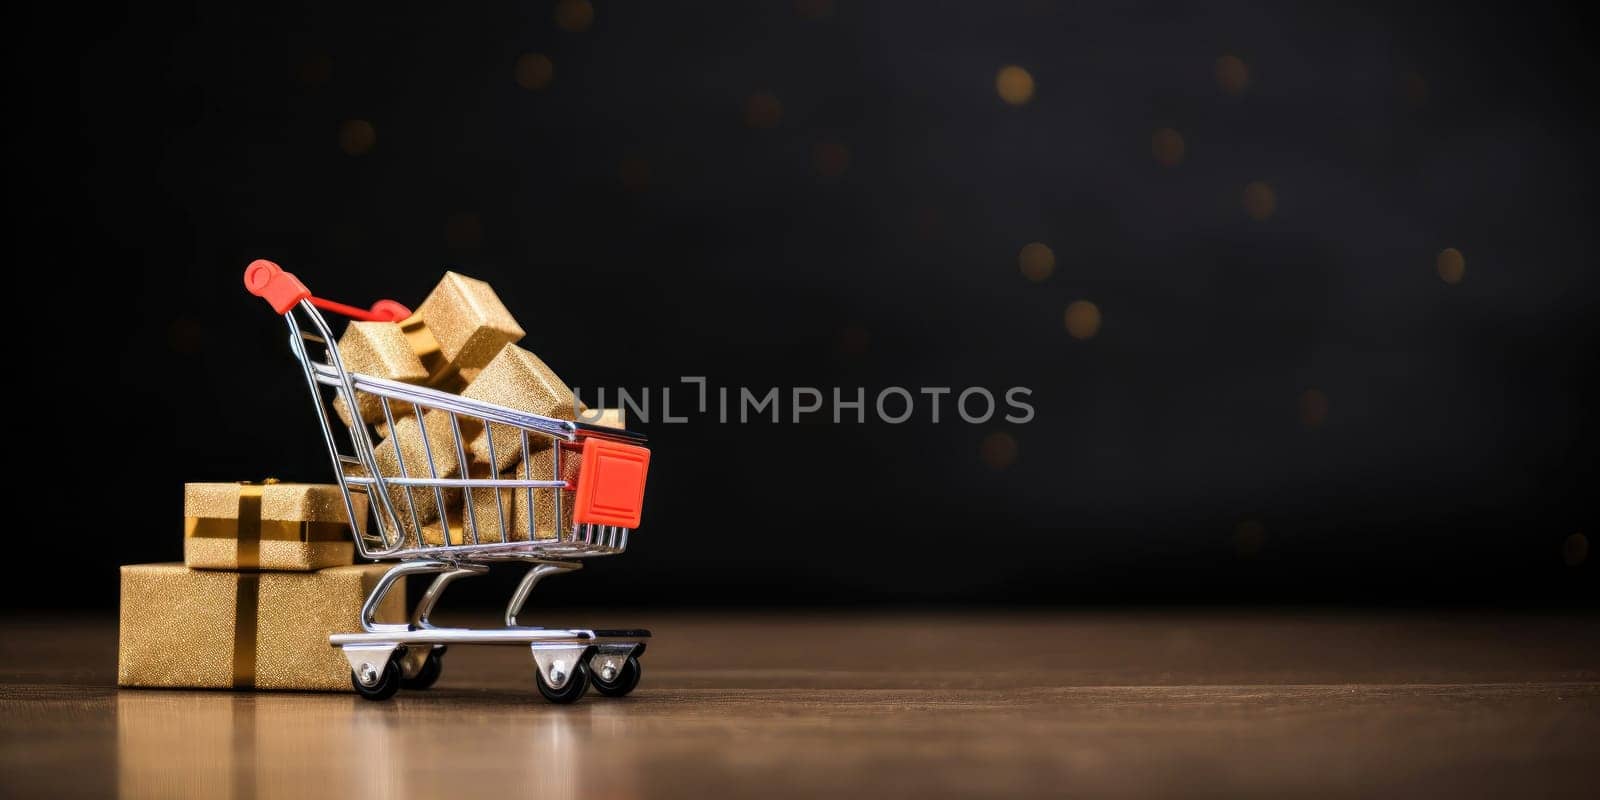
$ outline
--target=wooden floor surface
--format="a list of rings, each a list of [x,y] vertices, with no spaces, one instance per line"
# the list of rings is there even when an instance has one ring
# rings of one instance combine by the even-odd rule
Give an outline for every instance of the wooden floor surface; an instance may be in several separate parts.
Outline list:
[[[343,695],[115,690],[115,622],[82,618],[0,624],[0,792],[7,796],[232,797],[236,798],[536,796],[540,798],[1102,796],[1595,796],[1600,793],[1600,622],[1590,617],[1311,613],[1290,611],[904,615],[590,615],[582,624],[649,624],[656,632],[639,692],[623,701],[591,695],[574,707],[550,707],[536,696],[527,652],[516,648],[453,649],[439,687],[378,704]]]

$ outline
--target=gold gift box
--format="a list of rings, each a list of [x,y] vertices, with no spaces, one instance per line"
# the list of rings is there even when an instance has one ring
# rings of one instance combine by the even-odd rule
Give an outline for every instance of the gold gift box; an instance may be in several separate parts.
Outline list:
[[[327,643],[330,633],[360,631],[361,605],[389,566],[379,564],[339,566],[312,572],[231,572],[190,570],[180,563],[122,566],[118,685],[129,687],[308,690],[347,690],[351,688],[349,666],[341,651]],[[379,607],[378,621],[405,622],[404,585],[396,584]]]
[[[496,543],[504,541],[501,523],[502,513],[511,526],[509,541],[527,541],[529,528],[529,489],[471,489],[470,518],[465,503],[457,515],[452,518],[451,535],[454,544],[462,533],[458,529],[475,520],[480,543]],[[575,492],[548,488],[536,488],[532,490],[533,532],[534,539],[556,539],[561,531],[571,531]],[[510,470],[499,476],[504,479],[529,480],[554,480],[554,447],[531,454],[526,466],[520,461]],[[575,485],[581,465],[581,453],[573,450],[562,450],[561,479]],[[560,522],[556,514],[556,494],[562,492]],[[429,543],[438,543],[437,528],[429,532]]]
[[[485,402],[539,415],[570,420],[575,417],[571,390],[561,380],[537,355],[514,345],[506,345],[461,394],[465,398]],[[521,431],[514,427],[490,422],[487,430],[474,438],[470,443],[472,457],[479,462],[490,464],[490,440],[492,436],[494,450],[493,469],[497,471],[507,469],[522,458]],[[547,449],[553,441],[547,436],[529,434],[529,451]]]
[[[351,321],[337,345],[346,371],[404,382],[421,384],[428,380],[429,374],[418,357],[412,350],[406,334],[398,323]],[[357,405],[362,421],[369,424],[383,422],[385,418],[381,399],[375,395],[358,393]],[[356,424],[341,396],[336,396],[333,405],[336,412],[347,426]],[[397,417],[412,413],[410,403],[392,402],[390,413]]]
[[[450,391],[458,391],[467,383],[464,374],[484,368],[503,347],[521,340],[526,335],[488,283],[453,272],[447,272],[413,315],[399,323],[412,349],[429,374],[428,385]]]
[[[430,409],[419,418],[411,416],[396,419],[393,434],[374,448],[374,456],[381,475],[388,479],[402,477],[401,466],[403,462],[407,478],[460,478],[462,470],[449,413]],[[401,528],[408,533],[415,533],[411,510],[414,506],[417,521],[425,525],[439,519],[438,499],[433,488],[414,487],[408,490],[412,506],[407,505],[408,489],[393,486],[388,492]],[[455,505],[460,495],[460,489],[442,489],[447,508]],[[462,433],[463,444],[475,432],[464,427]],[[429,451],[436,472],[430,473]],[[424,427],[427,435],[425,447],[423,433]]]
[[[238,483],[187,483],[184,488],[185,539],[184,556],[187,567],[201,569],[307,571],[353,563],[354,548],[341,489],[336,485],[280,483],[270,480],[262,484]],[[357,527],[364,529],[367,497],[352,495]]]

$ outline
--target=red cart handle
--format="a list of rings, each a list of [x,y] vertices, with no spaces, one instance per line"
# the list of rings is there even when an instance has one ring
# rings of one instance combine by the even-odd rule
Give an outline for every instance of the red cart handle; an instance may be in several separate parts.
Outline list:
[[[302,300],[308,300],[316,307],[362,321],[400,321],[412,315],[411,310],[399,302],[387,299],[377,301],[369,310],[313,296],[301,281],[272,261],[259,259],[249,263],[244,273],[244,283],[250,294],[265,298],[277,313],[286,314]]]

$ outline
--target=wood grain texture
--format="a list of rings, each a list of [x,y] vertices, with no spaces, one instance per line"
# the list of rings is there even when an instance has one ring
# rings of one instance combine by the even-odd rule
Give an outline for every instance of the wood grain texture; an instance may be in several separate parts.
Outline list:
[[[86,618],[0,625],[0,786],[12,796],[250,797],[536,795],[544,798],[906,796],[1392,796],[1593,795],[1600,783],[1600,624],[1591,618],[1192,612],[995,614],[955,616],[593,614],[579,621],[593,625],[649,623],[656,631],[640,691],[624,701],[591,695],[574,707],[552,707],[537,699],[528,655],[518,648],[456,648],[438,688],[375,705],[347,695],[115,690],[115,624]]]

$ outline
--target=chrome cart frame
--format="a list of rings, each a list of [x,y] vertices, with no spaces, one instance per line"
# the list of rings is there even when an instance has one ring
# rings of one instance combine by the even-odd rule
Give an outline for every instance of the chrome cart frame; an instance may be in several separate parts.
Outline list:
[[[574,509],[566,526],[570,491],[585,496],[583,482],[604,480],[599,463],[623,464],[623,482],[637,480],[640,499],[648,456],[641,434],[526,413],[435,390],[348,371],[319,306],[361,319],[397,321],[410,313],[401,305],[383,300],[369,312],[316,298],[291,274],[268,261],[255,261],[244,272],[247,289],[271,303],[288,325],[290,348],[302,368],[345,505],[357,551],[364,559],[396,561],[368,595],[361,613],[362,632],[332,634],[330,644],[341,648],[351,667],[353,688],[367,699],[388,699],[400,688],[425,689],[438,679],[446,647],[456,644],[522,645],[531,648],[539,691],[553,703],[579,700],[591,682],[603,695],[624,696],[636,686],[648,631],[542,628],[517,623],[531,590],[545,577],[581,569],[582,559],[623,553],[638,516],[637,505],[620,515]],[[504,627],[484,629],[436,627],[428,619],[450,583],[510,562],[528,568],[504,610]],[[521,476],[459,477],[442,473],[468,472],[463,424],[473,431],[514,430],[520,435]],[[361,398],[377,399],[387,431],[397,431],[397,420],[414,414],[421,452],[406,452],[406,437],[394,436],[387,473],[376,454],[377,432],[361,417]],[[405,623],[384,623],[375,619],[384,599],[403,577],[419,575],[435,576]],[[538,538],[534,493],[547,491],[553,499],[554,537]],[[333,396],[349,413],[348,450],[343,450],[332,418]],[[494,492],[495,520],[479,520],[472,492]],[[549,447],[553,474],[536,478],[531,473],[530,456]],[[446,425],[454,452],[436,455],[429,425]],[[355,495],[365,496],[375,531],[359,527]],[[453,525],[447,498],[462,493],[460,525]],[[485,435],[490,463],[498,463],[494,435]],[[571,463],[564,472],[564,452],[580,459],[573,482]],[[510,507],[526,499],[526,513],[518,515]],[[312,356],[312,345],[323,349],[322,358]],[[423,463],[427,474],[410,474]]]

